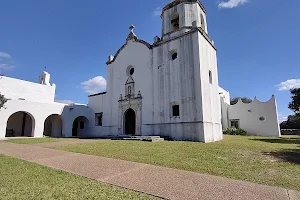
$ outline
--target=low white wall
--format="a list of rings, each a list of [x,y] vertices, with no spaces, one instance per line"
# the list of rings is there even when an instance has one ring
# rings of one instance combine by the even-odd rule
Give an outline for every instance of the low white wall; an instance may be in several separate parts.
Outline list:
[[[239,120],[240,127],[246,131],[251,135],[266,136],[281,136],[278,119],[277,107],[276,100],[274,96],[267,102],[261,102],[256,99],[250,104],[244,103],[240,100],[234,105],[228,105],[228,113],[229,125],[231,120]],[[265,118],[265,120],[260,120],[261,117]]]
[[[37,102],[42,103],[54,103],[55,91],[56,86],[54,84],[51,86],[35,83],[8,77],[1,76],[0,79],[0,91],[6,98],[14,100],[23,99],[27,101]]]
[[[229,124],[228,123],[228,107],[230,104],[230,93],[222,88],[220,87],[219,86],[219,91],[221,106],[221,115],[222,129],[224,129],[228,128]]]
[[[72,133],[73,123],[76,118],[80,116],[86,117],[88,120],[90,116],[90,108],[85,105],[72,105],[66,106],[65,104],[57,103],[40,103],[27,101],[17,100],[9,100],[5,105],[6,109],[0,109],[0,139],[5,138],[6,132],[7,124],[9,117],[15,113],[22,111],[30,115],[34,121],[33,126],[33,137],[43,137],[45,120],[50,116],[54,114],[61,115],[63,124],[62,125],[62,137],[72,137]],[[20,117],[20,122],[22,125],[22,121]]]

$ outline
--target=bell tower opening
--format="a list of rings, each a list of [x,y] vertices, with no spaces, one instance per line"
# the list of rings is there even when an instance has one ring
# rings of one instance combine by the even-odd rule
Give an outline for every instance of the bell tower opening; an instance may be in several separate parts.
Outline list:
[[[196,29],[200,29],[204,30],[204,33],[208,34],[207,32],[206,11],[203,5],[199,0],[173,0],[165,6],[162,10],[161,19],[162,17],[162,35],[161,40],[167,40],[181,35],[187,32],[193,31]]]
[[[172,31],[176,31],[180,28],[179,23],[179,14],[177,12],[173,12],[171,16],[171,19]]]
[[[204,17],[201,13],[200,17],[201,19],[201,27],[204,31],[206,29],[206,25],[205,22]]]
[[[43,71],[39,77],[38,83],[43,85],[47,85],[50,86],[50,74],[48,72],[44,71]]]

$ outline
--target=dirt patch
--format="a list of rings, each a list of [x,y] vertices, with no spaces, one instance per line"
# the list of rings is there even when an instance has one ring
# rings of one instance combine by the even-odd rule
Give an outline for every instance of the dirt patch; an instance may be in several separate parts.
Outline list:
[[[277,175],[277,171],[273,169],[267,169],[267,170],[259,174],[261,175],[270,177],[275,176]]]

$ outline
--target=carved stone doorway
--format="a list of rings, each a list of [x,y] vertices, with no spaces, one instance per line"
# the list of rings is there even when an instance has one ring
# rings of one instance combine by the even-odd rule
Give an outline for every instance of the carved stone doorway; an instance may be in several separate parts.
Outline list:
[[[125,125],[124,123],[125,127],[125,134],[131,135],[135,135],[136,133],[136,115],[134,110],[130,108],[131,109],[128,109],[125,113],[124,117]]]

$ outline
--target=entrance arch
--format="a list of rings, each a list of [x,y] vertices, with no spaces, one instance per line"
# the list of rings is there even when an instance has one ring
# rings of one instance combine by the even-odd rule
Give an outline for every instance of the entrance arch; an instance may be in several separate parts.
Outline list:
[[[81,137],[87,135],[88,135],[89,127],[89,120],[87,118],[83,116],[81,116],[77,117],[73,122],[72,135],[74,137]]]
[[[125,129],[125,134],[131,135],[135,135],[136,133],[136,115],[134,110],[133,109],[129,109],[125,112],[124,116],[125,126],[124,131]]]
[[[35,121],[34,117],[32,115],[28,113],[23,111],[20,111],[13,114],[8,118],[6,130],[6,137],[34,137]]]
[[[44,123],[44,136],[57,137],[62,137],[62,130],[63,122],[61,116],[57,114],[54,114],[47,117]]]

